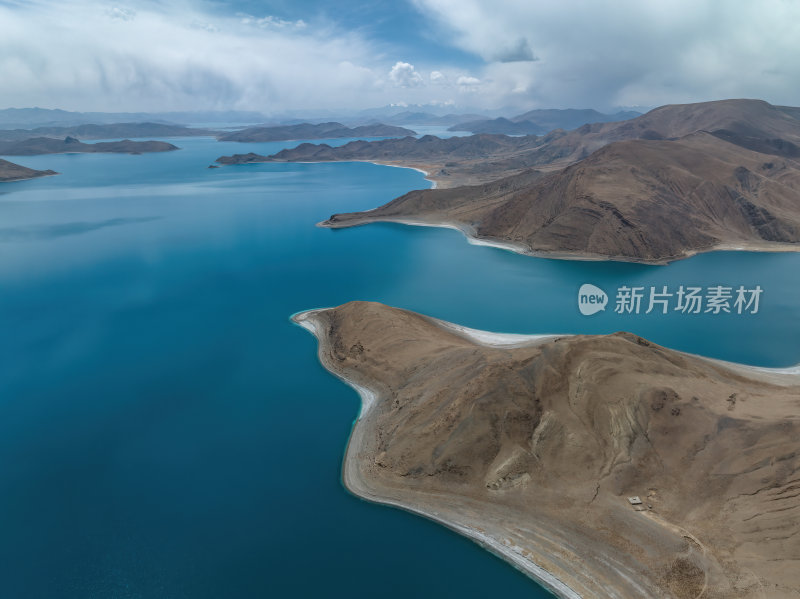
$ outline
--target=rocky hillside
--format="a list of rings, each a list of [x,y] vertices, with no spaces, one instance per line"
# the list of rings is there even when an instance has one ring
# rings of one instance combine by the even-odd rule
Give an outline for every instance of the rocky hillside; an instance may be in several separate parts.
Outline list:
[[[566,337],[495,346],[485,344],[443,322],[378,304],[354,302],[336,308],[302,314],[294,318],[318,336],[320,361],[333,373],[369,391],[346,456],[345,481],[352,490],[372,500],[395,504],[427,515],[481,541],[533,575],[543,568],[582,597],[662,597],[724,599],[750,597],[797,597],[800,575],[800,377],[720,364],[667,349],[630,334]]]

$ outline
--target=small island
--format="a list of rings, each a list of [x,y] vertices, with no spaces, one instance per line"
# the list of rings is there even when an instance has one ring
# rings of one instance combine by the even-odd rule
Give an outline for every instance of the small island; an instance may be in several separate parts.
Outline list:
[[[145,122],[132,122],[128,123],[94,124],[86,124],[70,126],[47,126],[30,129],[14,129],[0,130],[0,141],[17,141],[40,137],[49,137],[62,139],[66,137],[95,140],[100,139],[134,138],[153,137],[184,137],[215,136],[221,133],[213,130],[161,123]]]
[[[23,156],[64,153],[114,153],[137,154],[155,152],[164,152],[178,150],[177,146],[166,142],[158,141],[132,141],[127,139],[120,141],[106,142],[84,143],[73,137],[68,136],[63,139],[58,139],[47,137],[38,137],[15,141],[0,141],[0,155]]]
[[[476,541],[564,598],[603,597],[639,599],[643,597],[706,598],[794,597],[800,585],[800,544],[800,493],[800,369],[763,369],[720,362],[666,349],[630,333],[595,336],[540,336],[500,335],[473,330],[376,303],[352,302],[340,307],[299,313],[292,319],[317,337],[322,365],[359,391],[363,404],[350,438],[343,467],[345,487],[364,499],[409,510],[438,522]]]
[[[25,180],[40,177],[59,174],[51,170],[37,170],[26,167],[1,159],[0,160],[0,182],[7,182]]]

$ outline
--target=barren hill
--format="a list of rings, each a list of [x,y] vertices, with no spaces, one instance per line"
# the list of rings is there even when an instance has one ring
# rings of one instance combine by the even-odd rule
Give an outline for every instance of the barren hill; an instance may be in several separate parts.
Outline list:
[[[589,124],[569,132],[556,132],[528,158],[532,166],[562,167],[582,159],[603,146],[614,141],[637,139],[675,139],[700,131],[705,131],[746,148],[792,157],[800,157],[800,121],[790,108],[774,106],[762,100],[734,99],[691,104],[662,106],[634,119],[622,122]]]
[[[399,506],[432,518],[472,538],[546,584],[562,597],[717,599],[800,596],[800,376],[722,364],[663,348],[630,334],[483,342],[452,325],[379,304],[356,302],[301,314],[294,319],[319,339],[319,357],[326,368],[359,388],[364,402],[346,453],[343,478],[350,491],[370,500]]]

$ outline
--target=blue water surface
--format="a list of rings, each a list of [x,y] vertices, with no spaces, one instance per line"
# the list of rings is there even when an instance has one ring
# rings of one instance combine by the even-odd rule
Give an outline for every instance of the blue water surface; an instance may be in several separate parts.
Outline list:
[[[357,395],[318,365],[314,339],[287,319],[295,311],[359,299],[381,301],[480,329],[521,333],[605,333],[627,329],[664,345],[718,358],[765,366],[786,366],[800,363],[799,254],[709,253],[664,267],[538,259],[469,244],[456,231],[385,224],[333,231],[313,226],[334,212],[372,208],[412,189],[430,185],[417,171],[364,164],[265,164],[206,169],[221,154],[276,151],[296,143],[240,144],[197,138],[173,140],[181,151],[146,155],[52,155],[11,159],[28,167],[55,169],[61,175],[0,186],[0,574],[0,597],[116,598],[329,597],[547,597],[547,593],[505,563],[440,526],[398,510],[372,505],[349,495],[340,484],[341,458],[358,405]],[[759,285],[764,289],[758,314],[616,314],[613,309],[583,317],[577,309],[577,288],[588,281],[612,293],[621,285]]]

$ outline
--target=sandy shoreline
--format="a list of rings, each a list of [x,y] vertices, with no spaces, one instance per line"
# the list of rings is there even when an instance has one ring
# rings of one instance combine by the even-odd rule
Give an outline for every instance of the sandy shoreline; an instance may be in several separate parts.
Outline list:
[[[396,168],[402,168],[416,171],[424,175],[425,179],[432,184],[429,189],[438,189],[438,181],[430,177],[429,172],[420,168],[401,164],[381,162],[366,160],[338,160],[336,161],[264,161],[255,163],[274,163],[297,164],[330,164],[363,163]],[[368,212],[376,209],[376,208],[361,211]]]
[[[451,330],[467,337],[477,343],[488,346],[510,348],[536,344],[551,339],[574,336],[571,334],[531,334],[499,333],[473,329],[439,319],[427,317],[433,322],[446,329]],[[800,377],[800,364],[792,366],[775,368],[758,366],[726,361],[687,352],[679,352],[687,356],[698,358],[749,376],[766,375],[767,380],[773,382],[777,380],[784,384],[797,384],[795,377]]]
[[[599,254],[534,250],[523,244],[516,244],[512,242],[495,239],[477,237],[473,228],[465,225],[450,222],[434,223],[410,219],[393,219],[385,221],[416,226],[424,226],[444,228],[457,230],[463,234],[471,245],[492,247],[527,256],[563,260],[596,261],[608,261],[647,264],[648,265],[666,265],[672,262],[692,257],[699,254],[717,251],[787,252],[800,252],[800,244],[793,246],[771,242],[728,244],[721,243],[700,250],[690,250],[681,255],[655,260],[636,259],[622,256],[607,256]]]
[[[546,334],[530,334],[498,333],[469,328],[446,321],[430,317],[427,317],[441,327],[452,331],[471,340],[476,343],[487,346],[494,347],[511,348],[536,344],[545,340],[564,336],[566,335]]]
[[[308,331],[317,339],[320,344],[323,342],[324,334],[314,319],[314,315],[319,312],[325,310],[325,308],[309,310],[293,314],[290,318],[294,323]],[[341,380],[356,390],[360,397],[361,401],[361,405],[358,420],[366,416],[377,400],[377,394],[366,387],[354,381],[341,377],[337,377]],[[321,354],[319,359],[322,361]]]
[[[392,167],[397,168],[404,168],[416,171],[422,173],[427,181],[429,181],[432,185],[430,189],[438,189],[438,181],[430,177],[430,173],[427,171],[417,167],[400,165],[400,164],[387,163],[371,161],[359,161],[361,162],[365,162],[376,165]]]

